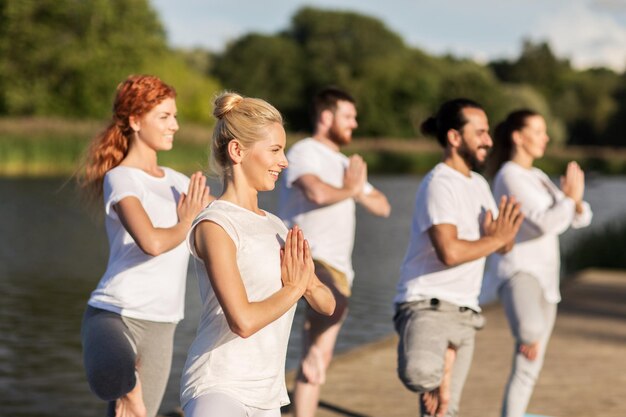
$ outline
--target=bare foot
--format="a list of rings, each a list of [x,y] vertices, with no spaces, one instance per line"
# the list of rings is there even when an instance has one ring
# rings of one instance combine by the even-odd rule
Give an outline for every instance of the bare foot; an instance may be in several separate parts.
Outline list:
[[[521,353],[528,359],[532,361],[535,360],[538,354],[539,348],[539,343],[538,341],[530,344],[520,344],[519,351]]]
[[[449,347],[445,354],[444,373],[440,386],[434,390],[422,394],[421,399],[423,401],[424,407],[427,413],[432,416],[441,417],[445,416],[450,400],[450,389],[453,364],[456,357],[456,352],[453,348]]]
[[[135,387],[126,395],[116,401],[115,412],[115,417],[146,417],[147,411],[143,401],[141,384],[138,378]]]
[[[302,373],[307,382],[311,384],[320,385],[325,383],[325,368],[323,358],[319,348],[313,345],[309,349],[308,353],[302,362]]]

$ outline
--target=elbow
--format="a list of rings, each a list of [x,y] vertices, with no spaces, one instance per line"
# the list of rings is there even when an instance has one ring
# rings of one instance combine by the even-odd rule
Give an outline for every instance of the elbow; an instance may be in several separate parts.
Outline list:
[[[145,242],[137,242],[137,246],[146,254],[150,256],[157,256],[162,254],[167,251],[163,244],[159,241],[155,239],[149,239]]]
[[[324,194],[325,193],[312,191],[308,193],[307,192],[306,196],[308,200],[309,200],[316,205],[321,206],[325,205],[329,202]]]
[[[229,329],[238,336],[245,339],[255,334],[258,329],[254,328],[252,323],[241,320],[236,321],[234,320],[228,320]]]
[[[459,265],[461,263],[458,255],[454,251],[450,250],[437,250],[436,252],[438,260],[442,263],[447,267],[451,267]]]
[[[381,211],[380,217],[387,218],[390,216],[391,212],[391,206],[387,203],[383,208]]]
[[[324,307],[320,313],[326,316],[332,316],[334,313],[336,309],[336,301],[334,297],[333,297],[331,302],[327,303],[329,304],[325,306]]]

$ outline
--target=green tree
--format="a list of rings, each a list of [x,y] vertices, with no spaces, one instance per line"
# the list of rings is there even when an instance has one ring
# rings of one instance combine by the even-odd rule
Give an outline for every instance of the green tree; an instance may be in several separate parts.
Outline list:
[[[215,121],[212,116],[213,104],[213,98],[221,88],[219,82],[214,78],[208,76],[198,68],[190,66],[187,54],[182,52],[171,52],[167,51],[148,57],[144,60],[143,67],[140,72],[155,75],[175,88],[177,93],[177,105],[179,120],[183,123],[187,121],[200,122],[211,126]]]
[[[5,114],[24,115],[101,116],[109,111],[112,94],[116,85],[130,73],[137,72],[146,57],[167,50],[164,31],[155,12],[146,0],[3,0],[0,4],[0,52],[2,59],[0,70],[0,111]]]
[[[404,52],[406,48],[401,38],[384,26],[382,22],[374,18],[351,12],[329,11],[305,7],[299,10],[292,19],[291,26],[287,33],[301,46],[307,59],[306,66],[309,83],[318,86],[330,84],[349,85],[353,80],[366,75],[369,63],[373,60],[381,60],[395,55]]]
[[[505,82],[514,83],[526,83],[531,84],[550,99],[568,88],[567,81],[567,76],[573,72],[569,60],[560,59],[555,56],[548,43],[544,42],[534,43],[528,40],[523,43],[523,50],[518,60],[514,62],[506,61],[494,61],[490,65],[499,79]]]
[[[234,90],[247,96],[259,97],[268,100],[285,114],[289,123],[288,128],[300,128],[302,124],[304,87],[303,67],[304,61],[301,49],[293,40],[288,37],[279,35],[269,36],[254,34],[250,34],[242,37],[229,46],[223,54],[215,59],[213,72],[226,89]]]
[[[620,78],[620,84],[613,94],[617,107],[607,122],[607,126],[602,135],[602,139],[601,144],[609,146],[622,147],[626,147],[626,71]]]

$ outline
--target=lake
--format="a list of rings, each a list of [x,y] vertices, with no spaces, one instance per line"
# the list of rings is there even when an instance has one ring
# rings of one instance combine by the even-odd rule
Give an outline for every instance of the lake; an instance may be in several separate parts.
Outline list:
[[[108,254],[108,247],[101,219],[93,218],[86,212],[75,195],[71,185],[62,188],[63,179],[0,179],[0,387],[0,415],[15,417],[65,416],[86,417],[104,415],[104,405],[90,393],[83,374],[79,329],[86,302],[104,270]],[[337,350],[342,351],[380,338],[392,332],[392,300],[400,266],[408,241],[413,204],[419,178],[405,176],[371,177],[371,182],[388,196],[393,208],[390,219],[374,218],[359,209],[353,260],[356,274],[350,313],[339,337]],[[595,211],[592,228],[598,228],[610,221],[623,218],[626,213],[626,177],[594,177],[588,177],[586,197]],[[195,334],[200,304],[195,275],[190,272],[187,289],[186,318],[177,329],[172,373],[162,408],[166,412],[178,404],[178,384],[187,349]],[[288,353],[287,367],[292,368],[297,362],[300,345],[301,307],[295,320]],[[275,211],[277,193],[262,193],[261,206],[270,211]],[[564,249],[583,234],[585,230],[566,232],[561,240]]]

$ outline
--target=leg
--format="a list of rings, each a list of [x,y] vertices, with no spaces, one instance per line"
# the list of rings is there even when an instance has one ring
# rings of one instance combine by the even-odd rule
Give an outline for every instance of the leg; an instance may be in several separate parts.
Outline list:
[[[157,415],[167,384],[171,367],[174,335],[176,324],[172,323],[166,323],[154,322],[123,317],[124,322],[133,334],[137,343],[137,369],[143,392],[142,396],[147,412],[147,417],[153,417]]]
[[[445,392],[446,358],[449,364],[454,358],[449,348],[449,343],[446,329],[447,325],[446,321],[447,313],[421,307],[419,302],[398,307],[394,320],[396,329],[399,334],[398,357],[398,376],[408,389],[420,394],[420,409],[423,414],[427,415],[424,406],[426,402],[432,401],[433,396],[438,394],[428,394],[422,399],[422,394],[438,391],[443,382]]]
[[[347,312],[348,298],[338,290],[329,271],[317,263],[315,271],[320,280],[332,290],[337,302],[335,311],[332,316],[328,317],[319,314],[307,306],[303,335],[303,354],[294,391],[294,414],[298,417],[313,417],[317,409],[321,387],[325,380],[325,374],[332,358],[336,340]]]
[[[462,313],[454,313],[461,314],[458,325],[453,337],[453,344],[456,354],[450,378],[449,401],[445,417],[453,417],[459,415],[459,409],[463,388],[468,375],[472,362],[474,349],[476,328],[474,326],[475,323],[483,323],[484,319],[479,315],[470,310]]]
[[[447,412],[451,396],[452,371],[456,360],[456,349],[449,347],[448,348],[445,355],[444,364],[444,372],[440,386],[434,390],[423,394],[420,399],[420,408],[423,414],[441,416],[445,416]]]
[[[116,413],[115,401],[128,395],[133,401],[133,407],[126,407],[129,413],[140,415],[145,412],[142,401],[136,401],[141,399],[141,385],[137,383],[136,366],[136,349],[132,334],[124,324],[120,315],[115,313],[88,306],[84,316],[81,331],[84,364],[88,381],[92,391],[103,400],[111,402],[109,406],[109,416]]]
[[[526,274],[517,274],[504,284],[500,291],[501,297],[511,329],[516,341],[511,373],[505,390],[501,415],[505,417],[520,417],[524,415],[537,379],[543,364],[543,360],[556,316],[556,305],[546,302],[543,296],[543,292],[537,281],[533,276]]]

